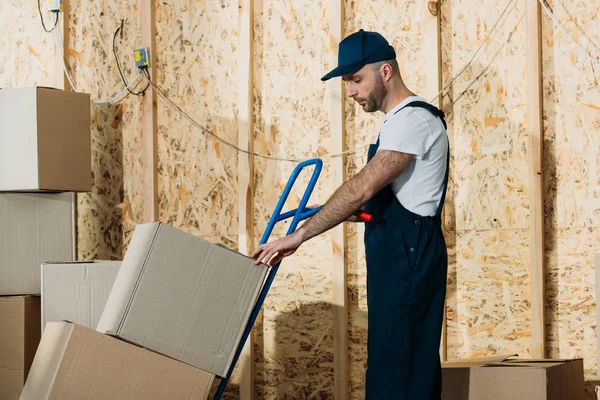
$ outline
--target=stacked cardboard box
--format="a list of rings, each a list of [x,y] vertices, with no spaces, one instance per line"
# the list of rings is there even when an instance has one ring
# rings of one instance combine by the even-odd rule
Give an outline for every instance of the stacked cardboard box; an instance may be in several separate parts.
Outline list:
[[[69,321],[92,329],[96,328],[111,290],[121,263],[120,261],[75,261],[71,262],[48,262],[42,265],[41,277],[42,281],[42,330],[48,322]]]
[[[486,400],[490,399],[501,400],[542,400],[559,399],[584,400],[584,386],[583,359],[562,360],[554,359],[543,360],[521,359],[513,359],[509,356],[493,357],[450,361],[442,364],[442,400]]]
[[[18,399],[40,338],[41,326],[40,303],[41,283],[40,265],[47,260],[74,260],[74,226],[75,192],[89,191],[91,186],[90,95],[39,87],[0,90],[0,315],[13,315],[9,319],[0,323],[0,345],[6,345],[10,352],[0,351],[0,399]]]
[[[214,375],[196,368],[81,326],[65,322],[49,322],[46,328],[21,397],[22,400],[58,399],[72,400],[115,399],[141,400],[152,399],[207,399]]]
[[[24,384],[40,339],[40,298],[31,296],[1,296],[0,301],[0,399],[18,399]]]
[[[110,334],[205,370],[222,377],[226,375],[269,268],[264,264],[256,265],[252,259],[226,248],[213,244],[161,223],[152,223],[137,226],[97,328],[101,332]]]
[[[123,261],[75,261],[75,193],[91,190],[90,95],[39,87],[0,90],[0,318],[11,319],[0,326],[0,399],[31,399],[54,398],[74,399],[109,398],[145,399],[206,398],[215,376],[226,376],[267,272],[267,267],[231,250],[202,240],[164,224],[138,225]]]
[[[266,277],[268,267],[234,251],[206,241],[162,223],[137,225],[122,263],[46,263],[43,267],[42,301],[46,327],[22,395],[22,400],[47,398],[76,399],[111,398],[144,399],[207,399],[214,377],[224,377],[233,362],[234,355]],[[101,307],[102,313],[95,332],[94,314]],[[54,322],[60,318],[79,322]]]

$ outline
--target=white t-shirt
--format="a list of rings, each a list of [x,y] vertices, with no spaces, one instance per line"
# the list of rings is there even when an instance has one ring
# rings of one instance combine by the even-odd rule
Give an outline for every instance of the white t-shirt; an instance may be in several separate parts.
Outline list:
[[[435,216],[442,196],[446,169],[448,146],[447,134],[441,119],[428,110],[420,107],[407,107],[398,112],[405,105],[414,101],[424,101],[420,96],[410,96],[387,113],[375,141],[380,140],[378,151],[385,150],[397,151],[411,154],[415,156],[408,167],[392,182],[392,188],[397,198],[404,207],[416,214],[423,216]]]

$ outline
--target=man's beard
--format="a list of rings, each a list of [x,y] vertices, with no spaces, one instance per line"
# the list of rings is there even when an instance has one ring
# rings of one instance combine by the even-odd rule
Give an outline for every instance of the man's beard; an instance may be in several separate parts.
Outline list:
[[[375,112],[381,109],[384,100],[388,93],[386,88],[381,77],[380,76],[376,78],[376,82],[374,87],[367,97],[365,101],[365,105],[363,106],[363,110],[370,113]]]

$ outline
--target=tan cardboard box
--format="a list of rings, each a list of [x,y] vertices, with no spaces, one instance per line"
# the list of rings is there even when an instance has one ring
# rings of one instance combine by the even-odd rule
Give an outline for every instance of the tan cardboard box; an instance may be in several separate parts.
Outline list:
[[[206,241],[162,223],[137,225],[97,328],[101,332],[111,334],[187,363],[220,376],[225,376],[229,367],[263,283],[268,269],[267,265],[255,265],[253,260],[234,251]]]
[[[0,193],[0,295],[17,295],[32,294],[39,295],[41,291],[41,264],[48,260],[73,260],[75,248],[74,209],[75,205],[73,193],[61,193],[44,194],[36,193]]]
[[[550,400],[559,399],[584,400],[584,386],[583,359],[563,360],[554,359],[546,360],[511,359],[508,355],[470,360],[459,360],[442,363],[442,375],[443,379],[442,400]]]
[[[91,187],[91,136],[90,95],[42,87],[10,88],[0,90],[0,191],[73,191],[78,192],[89,191]]]
[[[173,400],[206,399],[210,390],[214,375],[199,369],[79,325],[66,322],[48,322],[35,357],[20,400],[41,400],[50,399],[73,400],[95,400],[99,399],[122,400]]]
[[[98,323],[120,267],[121,261],[100,261],[48,262],[42,265],[41,277],[42,281],[42,330],[47,321],[58,322],[66,320],[95,330]]]
[[[40,340],[40,298],[29,296],[2,296],[0,300],[0,400],[18,400],[22,390]]]

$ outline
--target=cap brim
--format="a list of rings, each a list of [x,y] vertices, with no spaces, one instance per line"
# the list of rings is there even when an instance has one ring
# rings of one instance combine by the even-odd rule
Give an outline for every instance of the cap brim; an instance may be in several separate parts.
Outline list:
[[[321,79],[322,81],[326,81],[334,77],[339,77],[350,73],[355,72],[362,68],[366,64],[363,62],[355,64],[338,66],[334,69],[325,75]]]

